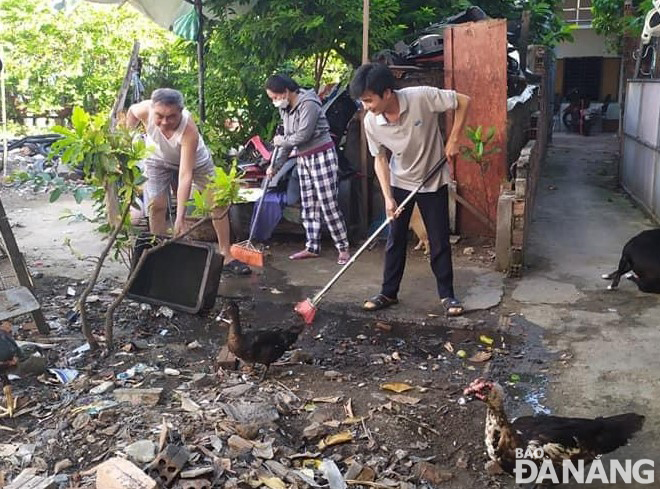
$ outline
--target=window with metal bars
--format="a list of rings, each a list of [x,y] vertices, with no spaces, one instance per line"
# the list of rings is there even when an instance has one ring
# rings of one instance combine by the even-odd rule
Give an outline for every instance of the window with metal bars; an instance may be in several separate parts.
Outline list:
[[[563,4],[563,12],[562,12],[564,21],[570,24],[575,24],[581,27],[591,27],[592,17],[591,7],[592,5],[591,0],[566,0]]]
[[[578,93],[592,101],[597,101],[600,97],[600,90],[602,74],[603,58],[599,57],[585,57],[581,58],[565,58],[564,65],[563,93],[567,95],[576,89]]]

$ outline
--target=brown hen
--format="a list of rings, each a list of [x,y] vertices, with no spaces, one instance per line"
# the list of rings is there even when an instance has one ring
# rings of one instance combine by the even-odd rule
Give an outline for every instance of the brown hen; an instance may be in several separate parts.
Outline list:
[[[287,329],[278,328],[266,330],[243,331],[240,319],[240,311],[236,302],[230,301],[225,305],[221,314],[222,320],[229,325],[229,331],[227,339],[227,347],[236,357],[248,363],[257,363],[262,364],[266,367],[259,381],[264,380],[270,365],[282,356],[286,351],[290,349],[297,340],[304,326],[302,325]]]

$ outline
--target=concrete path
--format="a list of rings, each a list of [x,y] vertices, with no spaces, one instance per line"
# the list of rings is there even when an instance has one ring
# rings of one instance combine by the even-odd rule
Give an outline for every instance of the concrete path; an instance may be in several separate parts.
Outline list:
[[[551,384],[546,404],[557,415],[594,417],[633,411],[647,416],[643,432],[627,447],[608,457],[620,460],[654,459],[656,472],[655,485],[591,485],[587,487],[660,487],[660,296],[640,293],[631,282],[623,280],[618,291],[606,291],[607,283],[600,276],[615,269],[623,246],[630,237],[654,225],[616,186],[618,140],[610,134],[588,138],[558,133],[555,138],[539,183],[527,261],[530,265],[519,282],[515,282],[506,306],[544,329],[544,341],[548,348],[564,356],[550,371]]]
[[[80,218],[63,219],[64,214],[93,216],[90,200],[77,205],[71,196],[64,196],[54,203],[48,203],[48,194],[33,194],[28,188],[20,191],[7,190],[2,197],[17,240],[32,272],[64,277],[82,281],[89,277],[95,263],[88,258],[98,256],[105,243],[95,229],[97,225]],[[410,322],[423,322],[444,323],[445,317],[439,302],[434,279],[428,261],[421,252],[410,249],[399,299],[401,304],[376,314],[362,312],[361,307],[363,301],[379,292],[382,277],[384,245],[379,243],[372,251],[365,252],[353,266],[329,292],[320,306],[324,310],[342,310],[355,315],[381,319],[398,319]],[[340,268],[336,263],[336,253],[330,242],[324,242],[321,259],[292,261],[286,257],[303,246],[302,236],[284,236],[268,251],[267,266],[261,269],[255,268],[252,277],[239,277],[223,274],[219,294],[225,296],[248,298],[258,301],[293,304],[319,291]],[[498,306],[504,293],[504,280],[502,274],[493,271],[492,260],[488,259],[494,248],[471,246],[475,251],[473,255],[464,255],[465,239],[454,246],[454,269],[456,294],[463,301],[467,311],[487,310]],[[125,264],[109,258],[103,269],[101,277],[123,282],[128,274]]]
[[[66,277],[78,280],[83,280],[88,278],[95,265],[93,258],[98,256],[106,245],[103,237],[94,230],[99,226],[87,220],[94,217],[92,202],[89,198],[78,205],[71,195],[64,195],[53,203],[49,203],[47,193],[33,193],[28,187],[17,191],[3,188],[2,199],[12,228],[20,249],[26,258],[31,274],[40,273],[46,275]],[[110,257],[105,262],[101,277],[122,281],[126,278],[128,269],[123,263]]]

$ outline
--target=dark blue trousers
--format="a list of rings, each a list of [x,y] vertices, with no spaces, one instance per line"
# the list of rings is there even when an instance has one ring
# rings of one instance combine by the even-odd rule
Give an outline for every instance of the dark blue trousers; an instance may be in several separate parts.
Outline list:
[[[452,260],[451,254],[448,206],[448,190],[447,185],[443,185],[438,191],[427,193],[418,193],[411,201],[402,212],[399,217],[390,223],[388,240],[386,248],[384,274],[381,294],[393,299],[397,298],[405,267],[410,220],[415,202],[418,204],[428,235],[430,247],[430,264],[436,280],[439,298],[454,297]],[[394,200],[399,204],[408,196],[410,192],[396,187],[391,187]]]

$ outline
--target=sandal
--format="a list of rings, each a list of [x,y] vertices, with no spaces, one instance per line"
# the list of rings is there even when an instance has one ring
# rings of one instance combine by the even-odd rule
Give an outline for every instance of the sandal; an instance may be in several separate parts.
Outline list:
[[[290,261],[291,260],[301,260],[314,258],[318,258],[320,254],[314,253],[313,253],[305,249],[305,250],[300,251],[289,256]]]
[[[350,253],[347,251],[341,251],[338,256],[337,263],[339,265],[346,265],[349,261],[351,257]]]
[[[448,316],[461,316],[464,312],[464,308],[460,301],[454,298],[448,297],[441,299],[441,303],[446,312]]]
[[[398,299],[394,299],[386,297],[382,294],[378,294],[364,302],[363,309],[369,311],[374,311],[384,309],[393,305],[398,304]]]
[[[236,259],[235,259],[223,265],[223,271],[229,273],[236,275],[249,275],[253,272],[250,267],[244,263]]]

